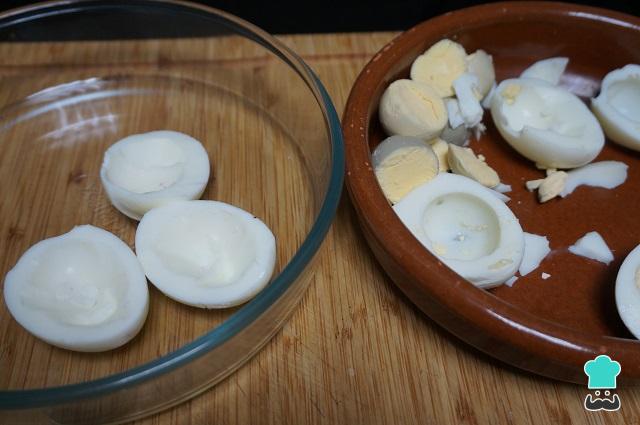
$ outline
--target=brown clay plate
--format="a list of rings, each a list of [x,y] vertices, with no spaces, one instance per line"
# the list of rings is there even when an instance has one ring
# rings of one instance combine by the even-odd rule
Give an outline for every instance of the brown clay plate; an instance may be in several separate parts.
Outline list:
[[[532,163],[515,153],[496,131],[488,112],[483,119],[489,131],[471,146],[477,152],[483,154],[505,182],[513,186],[508,205],[519,219],[525,231],[549,236],[552,252],[536,271],[518,280],[513,287],[502,286],[489,291],[480,290],[465,281],[429,254],[401,223],[381,192],[371,166],[370,153],[384,137],[377,116],[377,106],[383,90],[394,80],[407,77],[412,60],[441,38],[450,38],[462,44],[469,53],[481,48],[493,55],[498,81],[515,76],[535,61],[554,56],[567,56],[571,60],[560,84],[587,100],[598,93],[600,80],[608,72],[629,63],[640,63],[640,19],[611,11],[562,3],[509,2],[490,4],[461,10],[429,20],[401,34],[375,55],[362,71],[351,92],[343,119],[347,164],[347,185],[364,233],[375,255],[393,281],[422,311],[460,338],[493,356],[518,367],[553,378],[579,383],[586,383],[583,364],[603,352],[621,363],[620,384],[640,383],[640,342],[632,338],[619,318],[614,302],[614,284],[618,268],[625,257],[640,241],[640,154],[608,142],[597,160],[619,160],[629,165],[628,181],[614,190],[580,187],[566,199],[557,199],[542,205],[524,188],[524,181],[543,176]],[[615,260],[610,266],[570,254],[566,248],[590,230],[598,230],[615,254]],[[541,280],[541,271],[551,274],[551,279]]]

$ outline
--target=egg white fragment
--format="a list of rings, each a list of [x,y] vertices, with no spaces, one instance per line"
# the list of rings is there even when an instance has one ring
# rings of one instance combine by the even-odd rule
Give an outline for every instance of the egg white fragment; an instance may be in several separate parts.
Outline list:
[[[417,186],[435,177],[439,171],[439,159],[429,144],[415,137],[397,136],[392,136],[382,141],[372,153],[372,161],[377,179],[384,194],[391,203],[396,203]]]
[[[513,186],[502,183],[499,183],[499,184],[492,188],[494,190],[500,193],[508,193],[512,191],[512,187]]]
[[[634,336],[640,339],[640,244],[629,253],[623,262],[617,274],[615,290],[615,296],[618,313],[625,325]]]
[[[449,128],[454,129],[465,125],[465,121],[462,115],[459,102],[456,98],[445,98],[444,100],[445,106],[447,110],[448,120],[448,124]]]
[[[553,85],[557,85],[560,81],[561,77],[566,69],[569,61],[568,57],[553,57],[536,62],[521,73],[520,78],[533,78],[545,81]]]
[[[210,166],[207,153],[199,141],[185,134],[173,131],[154,131],[148,133],[132,135],[120,140],[108,148],[104,155],[100,176],[107,194],[113,205],[124,214],[133,219],[138,220],[150,209],[178,200],[198,199],[202,194],[209,179]]]
[[[569,247],[569,251],[574,254],[598,261],[608,265],[614,259],[613,254],[600,234],[595,231],[593,231],[586,234],[582,237],[573,245]]]
[[[496,82],[494,81],[489,91],[485,96],[482,101],[481,104],[484,109],[490,109],[493,97],[495,93],[497,86]]]
[[[116,236],[105,230],[89,225],[81,225],[64,234],[40,241],[28,249],[4,279],[4,300],[11,314],[21,326],[37,337],[55,346],[75,351],[96,352],[116,348],[131,340],[140,330],[146,319],[149,302],[147,282],[139,262],[130,248]]]
[[[538,235],[524,232],[524,255],[518,271],[519,271],[520,276],[524,276],[530,273],[534,270],[538,268],[541,263],[550,252],[549,242],[546,236]]]
[[[471,128],[477,126],[481,122],[484,111],[477,96],[478,92],[478,86],[479,82],[478,77],[473,74],[467,73],[462,73],[453,83],[454,90],[459,106],[460,114],[464,121],[466,127]]]
[[[488,288],[501,284],[514,275],[521,262],[524,249],[524,236],[518,220],[507,206],[496,197],[495,192],[466,177],[447,173],[443,173],[414,190],[393,207],[398,216],[415,237],[433,254],[462,277],[481,288]]]
[[[604,145],[604,135],[597,120],[580,99],[566,90],[537,79],[509,79],[500,83],[492,100],[491,111],[494,122],[500,133],[514,149],[543,168],[574,168],[587,164],[599,154]]]
[[[512,276],[511,278],[507,279],[504,283],[506,286],[511,287],[513,286],[518,279],[518,277],[516,276]]]
[[[477,76],[478,80],[477,88],[479,96],[477,96],[481,99],[487,95],[495,84],[495,71],[492,56],[480,48],[479,50],[467,56],[466,60],[467,64],[467,72],[476,76]]]
[[[599,161],[572,170],[567,173],[567,178],[563,189],[560,193],[560,196],[565,197],[574,191],[578,186],[583,185],[612,189],[620,185],[626,181],[627,177],[627,172],[628,166],[624,163],[617,161]]]
[[[620,69],[615,70],[606,75],[602,82],[600,94],[592,100],[592,110],[598,118],[608,138],[621,145],[640,152],[640,65],[634,64],[629,64]]]
[[[146,276],[161,291],[174,300],[190,305],[203,308],[222,308],[241,304],[254,296],[267,285],[274,269],[276,254],[275,239],[271,231],[263,222],[246,211],[231,205],[215,201],[196,200],[175,202],[149,211],[140,221],[136,234],[136,252]]]
[[[505,203],[509,202],[512,199],[503,193],[496,190],[494,189],[496,188],[491,188],[490,187],[489,192],[499,200]]]

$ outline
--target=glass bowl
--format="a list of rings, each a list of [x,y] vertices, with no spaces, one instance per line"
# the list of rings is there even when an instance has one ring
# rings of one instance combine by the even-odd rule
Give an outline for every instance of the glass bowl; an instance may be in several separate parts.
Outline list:
[[[193,397],[223,379],[255,354],[279,329],[306,290],[312,271],[312,263],[332,222],[341,193],[344,164],[343,146],[338,117],[322,84],[304,62],[278,40],[246,22],[218,10],[184,2],[118,1],[53,1],[0,14],[0,76],[0,192],[4,195],[0,207],[0,271],[3,277],[27,248],[40,240],[69,231],[74,225],[91,224],[109,230],[133,247],[136,223],[112,208],[98,178],[104,149],[126,135],[162,129],[181,131],[201,140],[210,155],[212,177],[202,198],[220,200],[244,208],[266,222],[277,238],[277,263],[273,280],[257,297],[240,307],[224,310],[203,310],[175,303],[151,286],[150,314],[141,333],[123,347],[104,353],[77,353],[52,347],[30,335],[12,319],[4,303],[0,303],[0,423],[39,423],[44,421],[79,424],[118,423],[149,415]]]

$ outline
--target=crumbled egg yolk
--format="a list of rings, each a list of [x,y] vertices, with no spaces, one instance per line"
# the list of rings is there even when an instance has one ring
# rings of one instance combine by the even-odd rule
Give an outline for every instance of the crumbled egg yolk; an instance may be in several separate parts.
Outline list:
[[[506,88],[502,91],[501,96],[505,99],[506,103],[510,105],[514,103],[517,97],[521,91],[521,86],[516,84],[510,84],[505,87]]]

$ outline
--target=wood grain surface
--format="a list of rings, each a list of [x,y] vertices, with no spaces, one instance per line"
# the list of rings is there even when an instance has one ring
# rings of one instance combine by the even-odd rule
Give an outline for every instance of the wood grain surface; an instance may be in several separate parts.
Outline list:
[[[349,199],[345,195],[319,258],[312,284],[288,323],[262,351],[230,377],[198,397],[174,408],[134,423],[139,425],[216,424],[499,424],[623,424],[640,423],[640,391],[632,387],[618,390],[623,405],[619,413],[586,412],[582,404],[587,392],[586,387],[555,382],[514,369],[470,348],[433,324],[399,293],[374,260],[360,232]],[[139,73],[145,70],[152,76],[156,70],[170,68],[177,54],[182,62],[189,60],[189,52],[193,52],[194,68],[203,48],[209,48],[205,41],[194,40],[177,49],[172,41],[154,42],[155,50],[132,43],[109,52],[110,46],[102,45],[99,55],[81,56],[72,44],[61,43],[18,50],[11,46],[2,46],[0,105],[57,82],[68,80],[69,72],[79,78],[73,64],[92,64],[82,69],[88,77],[98,69],[108,69],[135,55],[139,63],[129,65]],[[352,84],[362,66],[395,34],[390,33],[281,36],[318,74],[341,112]],[[96,367],[61,369],[54,378],[47,372],[29,383],[69,382],[104,375],[112,365]],[[200,318],[181,323],[189,332],[176,331],[172,340],[157,348],[158,352],[168,351],[222,318]],[[29,386],[17,379],[13,368],[3,367],[0,371],[2,389]],[[227,46],[218,46],[214,52],[230,63],[239,58],[232,39]],[[21,359],[20,368],[28,368],[44,357],[44,344],[35,344],[34,357]],[[49,70],[38,84],[21,84],[25,73],[42,71]],[[274,184],[281,185],[303,172],[298,170],[291,175],[265,177],[280,180]],[[241,203],[239,193],[220,188],[224,198]],[[54,224],[52,233],[75,220],[71,215]],[[145,352],[141,357],[122,361],[141,362],[157,353]],[[131,239],[129,224],[123,219],[121,227],[127,238]],[[268,205],[257,201],[253,206],[268,215]],[[16,233],[29,231],[19,226],[13,229],[15,243],[21,243]],[[4,197],[0,208],[21,200]],[[17,258],[3,258],[3,270]],[[6,331],[6,315],[0,323],[0,334]],[[247,131],[260,133],[249,121]],[[94,199],[80,192],[77,199]],[[9,224],[1,223],[4,232],[9,232]],[[189,115],[199,120],[196,110]],[[168,326],[160,321],[151,326]],[[41,196],[53,196],[44,190]]]

